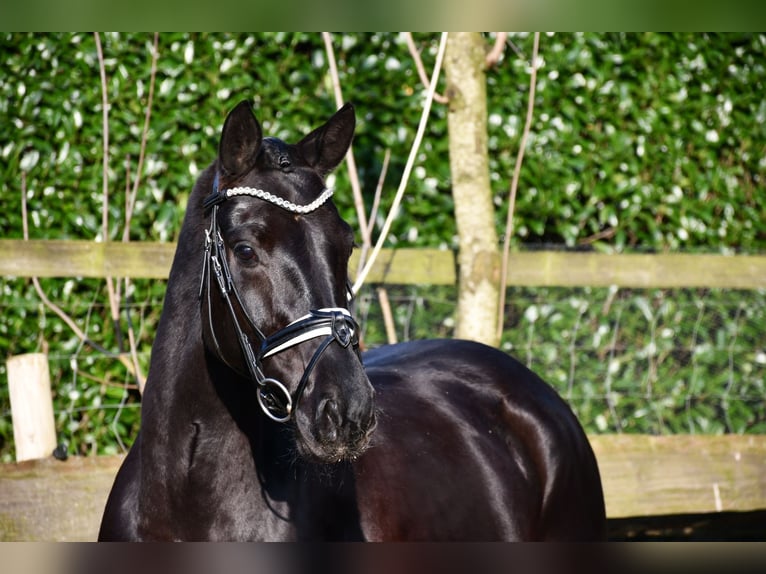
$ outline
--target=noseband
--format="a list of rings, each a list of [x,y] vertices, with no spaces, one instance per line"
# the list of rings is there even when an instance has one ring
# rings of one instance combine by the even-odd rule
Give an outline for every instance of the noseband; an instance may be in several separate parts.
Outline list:
[[[211,277],[215,277],[220,292],[227,305],[251,379],[257,384],[257,396],[260,407],[269,418],[279,423],[289,421],[302,395],[311,372],[326,349],[334,341],[345,349],[350,345],[358,351],[358,325],[348,310],[340,307],[324,308],[312,311],[269,336],[265,336],[248,315],[231,274],[226,255],[226,248],[217,221],[219,204],[232,196],[247,195],[262,199],[293,213],[305,214],[315,210],[332,195],[332,191],[327,189],[312,203],[305,205],[297,205],[264,191],[246,187],[240,187],[219,191],[218,178],[216,173],[213,192],[204,201],[204,210],[212,209],[210,227],[205,232],[203,269],[199,292],[199,300],[207,291],[208,318],[210,331],[217,355],[224,363],[233,368],[224,357],[217,339],[213,323],[210,289]],[[290,393],[283,383],[264,374],[262,367],[263,360],[302,343],[318,337],[324,337],[305,369],[294,395]],[[234,298],[250,328],[261,341],[257,353],[243,329],[234,308]]]

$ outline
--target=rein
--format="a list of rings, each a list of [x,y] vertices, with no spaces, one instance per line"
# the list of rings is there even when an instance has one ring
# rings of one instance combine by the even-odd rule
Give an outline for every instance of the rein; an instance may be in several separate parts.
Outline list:
[[[269,336],[265,336],[248,315],[232,276],[227,261],[225,244],[217,222],[219,205],[231,196],[248,195],[262,199],[293,213],[305,214],[317,209],[332,195],[332,191],[327,189],[309,205],[297,205],[262,190],[242,187],[219,191],[219,179],[216,173],[213,192],[203,202],[204,210],[211,209],[211,220],[209,229],[205,230],[204,257],[202,274],[199,291],[199,300],[207,291],[207,314],[216,354],[229,367],[236,370],[224,357],[216,336],[213,322],[210,292],[211,277],[215,277],[220,293],[227,304],[250,377],[257,385],[257,398],[262,411],[272,420],[282,423],[290,420],[307,384],[310,374],[326,349],[334,341],[345,349],[350,345],[358,351],[358,325],[349,311],[345,308],[335,307],[313,310]],[[283,383],[263,373],[262,360],[305,342],[320,337],[324,337],[305,369],[294,394],[290,393]],[[233,301],[238,305],[250,328],[260,340],[260,345],[256,351],[240,323]]]

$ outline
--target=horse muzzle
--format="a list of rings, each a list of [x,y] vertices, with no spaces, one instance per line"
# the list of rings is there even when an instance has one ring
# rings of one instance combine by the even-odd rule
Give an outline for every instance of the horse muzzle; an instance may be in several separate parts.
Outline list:
[[[296,440],[299,453],[303,458],[317,462],[330,463],[355,459],[365,451],[370,443],[371,437],[377,425],[377,419],[375,408],[374,391],[360,365],[358,375],[346,380],[345,389],[333,388],[329,389],[323,388],[321,396],[315,401],[309,401],[295,413]],[[315,404],[316,408],[312,409],[310,404]]]

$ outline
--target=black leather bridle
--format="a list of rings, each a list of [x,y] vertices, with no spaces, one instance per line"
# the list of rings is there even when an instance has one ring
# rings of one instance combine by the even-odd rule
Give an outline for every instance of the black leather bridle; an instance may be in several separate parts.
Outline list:
[[[250,377],[257,385],[257,396],[260,407],[267,416],[277,422],[286,422],[290,420],[304,391],[310,374],[324,352],[332,342],[336,342],[345,349],[350,345],[358,352],[358,325],[349,311],[341,306],[314,310],[267,337],[253,322],[247,313],[230,271],[226,255],[226,247],[217,222],[219,205],[231,196],[248,195],[262,199],[294,213],[309,213],[324,203],[332,194],[332,190],[325,190],[313,203],[306,205],[297,205],[261,190],[241,187],[219,191],[219,179],[216,173],[212,192],[204,201],[204,210],[210,210],[210,226],[205,232],[203,268],[199,291],[200,302],[206,293],[207,313],[210,331],[215,352],[220,360],[231,368],[236,370],[224,357],[215,333],[211,301],[211,278],[215,277],[220,293],[228,307]],[[318,337],[324,337],[305,369],[295,392],[291,394],[283,383],[264,374],[262,367],[263,360],[302,343]],[[249,337],[241,325],[234,304],[235,300],[249,327],[261,342],[256,352]]]

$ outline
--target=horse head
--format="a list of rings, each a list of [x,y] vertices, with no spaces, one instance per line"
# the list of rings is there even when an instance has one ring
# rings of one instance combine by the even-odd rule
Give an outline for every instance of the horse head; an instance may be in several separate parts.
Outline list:
[[[205,258],[200,289],[203,323],[203,338],[210,354],[230,369],[248,378],[257,388],[257,398],[264,415],[278,423],[293,424],[298,454],[314,461],[333,462],[358,456],[366,447],[375,424],[374,393],[358,354],[358,326],[348,310],[347,264],[353,247],[353,233],[332,202],[324,178],[342,161],[350,145],[355,125],[354,107],[346,105],[321,126],[293,145],[264,135],[248,101],[241,103],[225,119],[211,189],[205,203]]]

